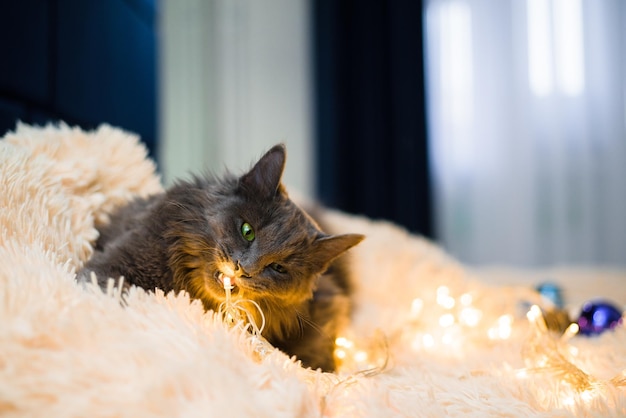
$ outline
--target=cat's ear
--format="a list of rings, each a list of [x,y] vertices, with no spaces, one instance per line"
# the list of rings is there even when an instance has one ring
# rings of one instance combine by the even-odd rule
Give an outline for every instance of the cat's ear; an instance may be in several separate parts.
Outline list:
[[[278,144],[270,149],[254,166],[251,170],[240,178],[240,185],[245,189],[253,192],[261,197],[268,198],[274,197],[281,187],[281,178],[284,170],[286,157],[286,150],[284,144]]]
[[[361,242],[366,237],[359,234],[345,234],[343,235],[325,236],[317,239],[313,248],[313,252],[316,260],[318,260],[322,265],[323,270],[336,258],[352,247]]]

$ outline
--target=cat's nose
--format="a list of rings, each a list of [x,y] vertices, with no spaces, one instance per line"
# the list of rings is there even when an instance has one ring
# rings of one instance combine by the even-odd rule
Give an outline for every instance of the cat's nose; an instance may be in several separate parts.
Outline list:
[[[235,272],[238,277],[250,278],[251,277],[245,270],[241,265],[240,261],[238,260],[236,260],[235,265]]]

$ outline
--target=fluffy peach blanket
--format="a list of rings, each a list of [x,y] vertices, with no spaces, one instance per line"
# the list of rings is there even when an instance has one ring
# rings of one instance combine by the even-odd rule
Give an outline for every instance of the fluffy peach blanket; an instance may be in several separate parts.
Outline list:
[[[352,252],[359,282],[354,323],[337,342],[337,356],[343,360],[339,373],[331,374],[308,370],[272,347],[259,346],[246,331],[223,324],[219,317],[185,296],[131,289],[124,307],[115,288],[103,293],[94,285],[81,286],[74,281],[75,272],[90,256],[98,222],[104,222],[111,209],[136,195],[146,195],[161,190],[161,183],[136,136],[105,125],[90,133],[63,125],[38,128],[21,125],[0,142],[0,415],[7,417],[43,416],[50,417],[335,417],[534,416],[626,416],[626,332],[623,327],[593,338],[546,331],[536,309],[527,314],[530,304],[543,303],[532,289],[538,280],[550,278],[562,285],[570,308],[575,311],[584,300],[603,295],[619,303],[626,302],[626,275],[620,271],[562,270],[550,272],[473,271],[456,262],[434,244],[391,225],[328,210],[325,221],[337,230],[363,233],[369,237]]]

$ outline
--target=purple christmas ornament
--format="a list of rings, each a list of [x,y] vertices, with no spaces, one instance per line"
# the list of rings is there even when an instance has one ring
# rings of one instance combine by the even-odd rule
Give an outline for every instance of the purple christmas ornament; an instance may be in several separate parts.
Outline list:
[[[600,334],[606,330],[613,329],[622,323],[622,312],[613,304],[607,301],[601,300],[593,300],[585,303],[582,307],[580,315],[577,322],[580,329],[580,333],[587,336]]]

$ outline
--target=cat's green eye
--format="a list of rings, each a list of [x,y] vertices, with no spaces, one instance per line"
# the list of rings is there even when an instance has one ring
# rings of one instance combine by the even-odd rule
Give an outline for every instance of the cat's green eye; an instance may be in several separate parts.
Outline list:
[[[241,233],[244,238],[245,239],[250,242],[252,242],[255,238],[255,233],[252,227],[249,223],[246,222],[242,224],[241,229]]]

